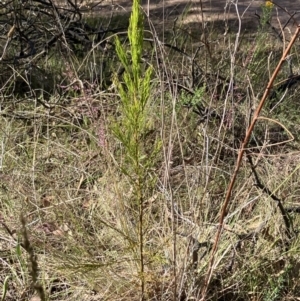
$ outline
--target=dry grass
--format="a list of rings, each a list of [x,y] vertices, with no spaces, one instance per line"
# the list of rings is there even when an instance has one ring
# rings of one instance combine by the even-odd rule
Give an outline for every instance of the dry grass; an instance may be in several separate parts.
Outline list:
[[[56,84],[64,87],[51,92],[50,97],[36,99],[33,93],[19,96],[2,88],[1,110],[0,223],[0,280],[7,295],[0,300],[42,300],[36,286],[43,287],[47,300],[141,300],[136,218],[137,213],[131,204],[134,198],[132,184],[120,169],[124,159],[124,147],[113,135],[110,125],[120,118],[119,98],[113,84],[106,83],[101,89],[90,80],[95,72],[93,63],[101,59],[95,49],[85,57],[86,64],[81,64],[80,58],[66,57],[62,63],[56,56],[44,63],[56,73]],[[151,97],[148,109],[150,120],[144,146],[146,152],[158,139],[163,144],[148,173],[150,180],[145,185],[149,192],[144,207],[145,300],[200,300],[212,247],[218,226],[220,211],[235,163],[237,151],[255,107],[282,52],[283,45],[268,27],[264,30],[259,29],[246,33],[225,20],[231,31],[224,35],[219,31],[220,23],[207,23],[206,27],[185,22],[183,13],[183,20],[166,29],[164,42],[177,47],[172,48],[159,42],[162,37],[161,29],[149,22],[151,44],[145,43],[144,63],[155,66]],[[299,237],[298,196],[300,156],[298,133],[297,99],[298,87],[297,83],[287,93],[283,102],[271,112],[267,106],[262,115],[270,119],[259,120],[248,147],[254,168],[245,157],[237,179],[217,252],[206,300],[297,300],[299,289]],[[274,196],[281,201],[292,223],[291,236],[288,240],[284,219]],[[114,56],[108,63],[108,69],[117,72],[120,65]],[[278,140],[277,133],[286,141],[290,134],[281,130],[280,123],[295,137],[291,142]],[[293,63],[297,67],[299,54],[296,46],[292,53]],[[289,71],[283,70],[278,81],[286,79]],[[38,266],[34,278],[32,272],[34,259]],[[21,220],[22,215],[26,224],[26,235]],[[205,33],[201,38],[196,34],[199,29]],[[256,180],[253,168],[256,172],[262,186]]]

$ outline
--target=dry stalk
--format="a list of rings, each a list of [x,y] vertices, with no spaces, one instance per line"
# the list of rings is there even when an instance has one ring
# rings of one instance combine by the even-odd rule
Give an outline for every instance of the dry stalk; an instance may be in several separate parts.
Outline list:
[[[246,135],[243,141],[239,150],[235,168],[229,185],[227,190],[225,199],[222,207],[220,216],[218,229],[215,238],[211,253],[208,269],[206,276],[204,285],[201,294],[201,301],[205,300],[208,288],[213,272],[213,267],[215,259],[215,256],[222,232],[223,228],[224,220],[227,214],[227,209],[230,202],[232,191],[241,165],[242,159],[251,135],[257,120],[265,102],[269,94],[275,80],[281,68],[298,36],[300,32],[300,25],[298,25],[296,30],[290,42],[284,52],[280,60],[269,81],[259,104],[254,113],[253,118],[250,125],[247,130]]]

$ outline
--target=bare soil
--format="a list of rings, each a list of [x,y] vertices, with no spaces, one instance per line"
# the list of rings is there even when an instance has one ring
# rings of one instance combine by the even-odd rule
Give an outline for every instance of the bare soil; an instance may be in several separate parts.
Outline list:
[[[183,21],[186,23],[213,22],[227,20],[236,20],[239,18],[243,19],[248,26],[256,26],[258,17],[256,14],[261,13],[261,6],[266,2],[262,0],[237,0],[233,1],[223,0],[192,0],[188,1],[176,0],[142,0],[142,4],[145,11],[151,19],[160,22],[170,21],[184,15]],[[274,15],[278,24],[284,25],[285,23],[289,21],[289,26],[293,26],[300,23],[300,14],[295,12],[298,10],[299,6],[295,0],[282,0],[280,1],[274,1],[276,11]],[[99,14],[116,13],[123,13],[130,12],[132,1],[126,0],[104,0],[98,7]],[[91,1],[87,6],[92,6]],[[233,4],[233,2],[238,4]]]

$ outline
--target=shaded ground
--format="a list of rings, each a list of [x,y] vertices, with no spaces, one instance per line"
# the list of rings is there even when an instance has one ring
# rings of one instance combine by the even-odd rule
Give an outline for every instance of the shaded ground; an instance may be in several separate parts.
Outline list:
[[[222,21],[226,19],[236,19],[239,17],[248,21],[247,24],[251,27],[251,22],[255,22],[256,17],[255,16],[256,11],[260,11],[262,3],[263,5],[265,1],[260,0],[244,1],[237,1],[237,10],[235,5],[226,0],[215,1],[209,0],[202,1],[198,0],[185,1],[179,0],[142,0],[143,6],[146,12],[149,12],[150,18],[158,21],[172,20],[179,16],[185,15],[184,20],[186,23],[197,22],[204,20],[205,22],[216,21]],[[298,7],[296,2],[291,0],[284,0],[286,1],[275,2],[278,18],[283,25],[290,19],[294,20],[289,23],[291,26],[295,22],[300,23],[300,14],[296,14],[295,12]],[[131,1],[125,0],[118,0],[114,1],[102,1],[99,7],[101,13],[116,12],[129,12],[131,8]]]

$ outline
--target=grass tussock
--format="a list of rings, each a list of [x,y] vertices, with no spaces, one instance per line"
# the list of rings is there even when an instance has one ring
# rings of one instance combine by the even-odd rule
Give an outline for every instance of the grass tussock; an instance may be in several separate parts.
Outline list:
[[[186,6],[176,21],[164,20],[164,31],[156,18],[141,9],[139,0],[134,0],[131,15],[94,17],[88,5],[80,7],[71,1],[64,6],[49,5],[35,17],[35,35],[30,29],[31,11],[14,3],[11,7],[0,4],[1,17],[6,24],[1,44],[0,153],[0,277],[1,301],[24,300],[36,301],[81,300],[183,300],[298,300],[300,253],[298,192],[300,169],[299,122],[297,101],[300,84],[298,42],[297,38],[270,88],[264,105],[249,136],[234,184],[228,199],[228,188],[237,169],[238,154],[256,110],[273,73],[296,28],[289,23],[282,24],[275,13],[286,14],[270,0],[261,6],[249,24],[237,11],[234,20],[209,21],[201,14],[197,22],[187,22],[194,5]],[[8,15],[11,8],[22,22],[11,23]],[[46,50],[39,39],[43,31],[48,42]],[[23,57],[17,56],[16,50],[21,44],[24,49]],[[30,45],[34,45],[40,56],[32,55]],[[43,22],[55,24],[50,29]]]

